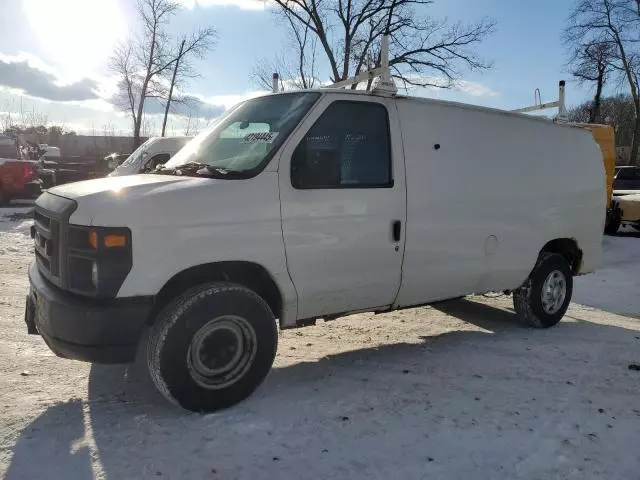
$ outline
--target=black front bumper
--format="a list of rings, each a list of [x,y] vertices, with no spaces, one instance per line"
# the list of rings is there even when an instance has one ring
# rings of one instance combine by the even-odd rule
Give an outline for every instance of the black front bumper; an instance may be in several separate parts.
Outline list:
[[[152,305],[152,299],[147,297],[107,300],[90,299],[67,293],[52,285],[41,275],[35,262],[29,268],[30,289],[25,312],[25,319],[29,333],[39,333],[53,352],[60,357],[98,363],[130,363],[134,361],[138,345],[146,324]]]

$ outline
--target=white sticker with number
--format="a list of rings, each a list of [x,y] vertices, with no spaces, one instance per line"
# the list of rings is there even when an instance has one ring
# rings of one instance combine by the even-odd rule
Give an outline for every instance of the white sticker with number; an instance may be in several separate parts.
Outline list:
[[[265,143],[269,144],[273,142],[278,136],[279,132],[259,132],[255,133],[250,133],[245,136],[242,140],[243,143]]]

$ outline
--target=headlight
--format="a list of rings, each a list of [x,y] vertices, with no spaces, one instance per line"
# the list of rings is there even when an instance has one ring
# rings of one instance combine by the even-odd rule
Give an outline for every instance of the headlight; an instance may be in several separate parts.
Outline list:
[[[128,228],[114,227],[90,227],[70,225],[68,235],[66,282],[70,291],[100,298],[114,298],[132,266],[132,256],[131,233]]]

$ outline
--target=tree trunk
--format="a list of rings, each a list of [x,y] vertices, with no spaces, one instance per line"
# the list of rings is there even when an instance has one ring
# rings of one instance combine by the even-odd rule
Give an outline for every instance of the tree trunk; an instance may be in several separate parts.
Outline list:
[[[179,65],[182,55],[185,43],[185,40],[182,40],[178,55],[176,59],[175,67],[173,72],[168,97],[166,104],[161,135],[163,137],[165,136],[166,126],[172,98],[172,95],[176,79],[178,69]]]
[[[136,121],[134,125],[134,143],[136,147],[140,145],[140,134],[141,128],[144,109],[144,105],[147,93],[149,78],[146,78],[142,85],[137,111],[137,116]]]
[[[593,104],[590,113],[589,123],[593,124],[597,123],[600,116],[601,104],[601,98],[604,82],[604,71],[599,71],[598,74],[596,91],[594,97]]]
[[[142,120],[141,114],[139,114],[134,123],[133,141],[134,147],[134,151],[140,144],[140,138],[141,122],[141,118]]]

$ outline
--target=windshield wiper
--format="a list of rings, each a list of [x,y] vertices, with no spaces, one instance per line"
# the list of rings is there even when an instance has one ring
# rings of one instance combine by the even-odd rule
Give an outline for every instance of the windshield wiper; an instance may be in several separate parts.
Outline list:
[[[189,162],[175,167],[167,168],[160,167],[148,173],[171,175],[186,176],[202,176],[216,178],[242,178],[246,177],[246,173],[239,170],[233,170],[221,167],[216,167],[200,162]]]

